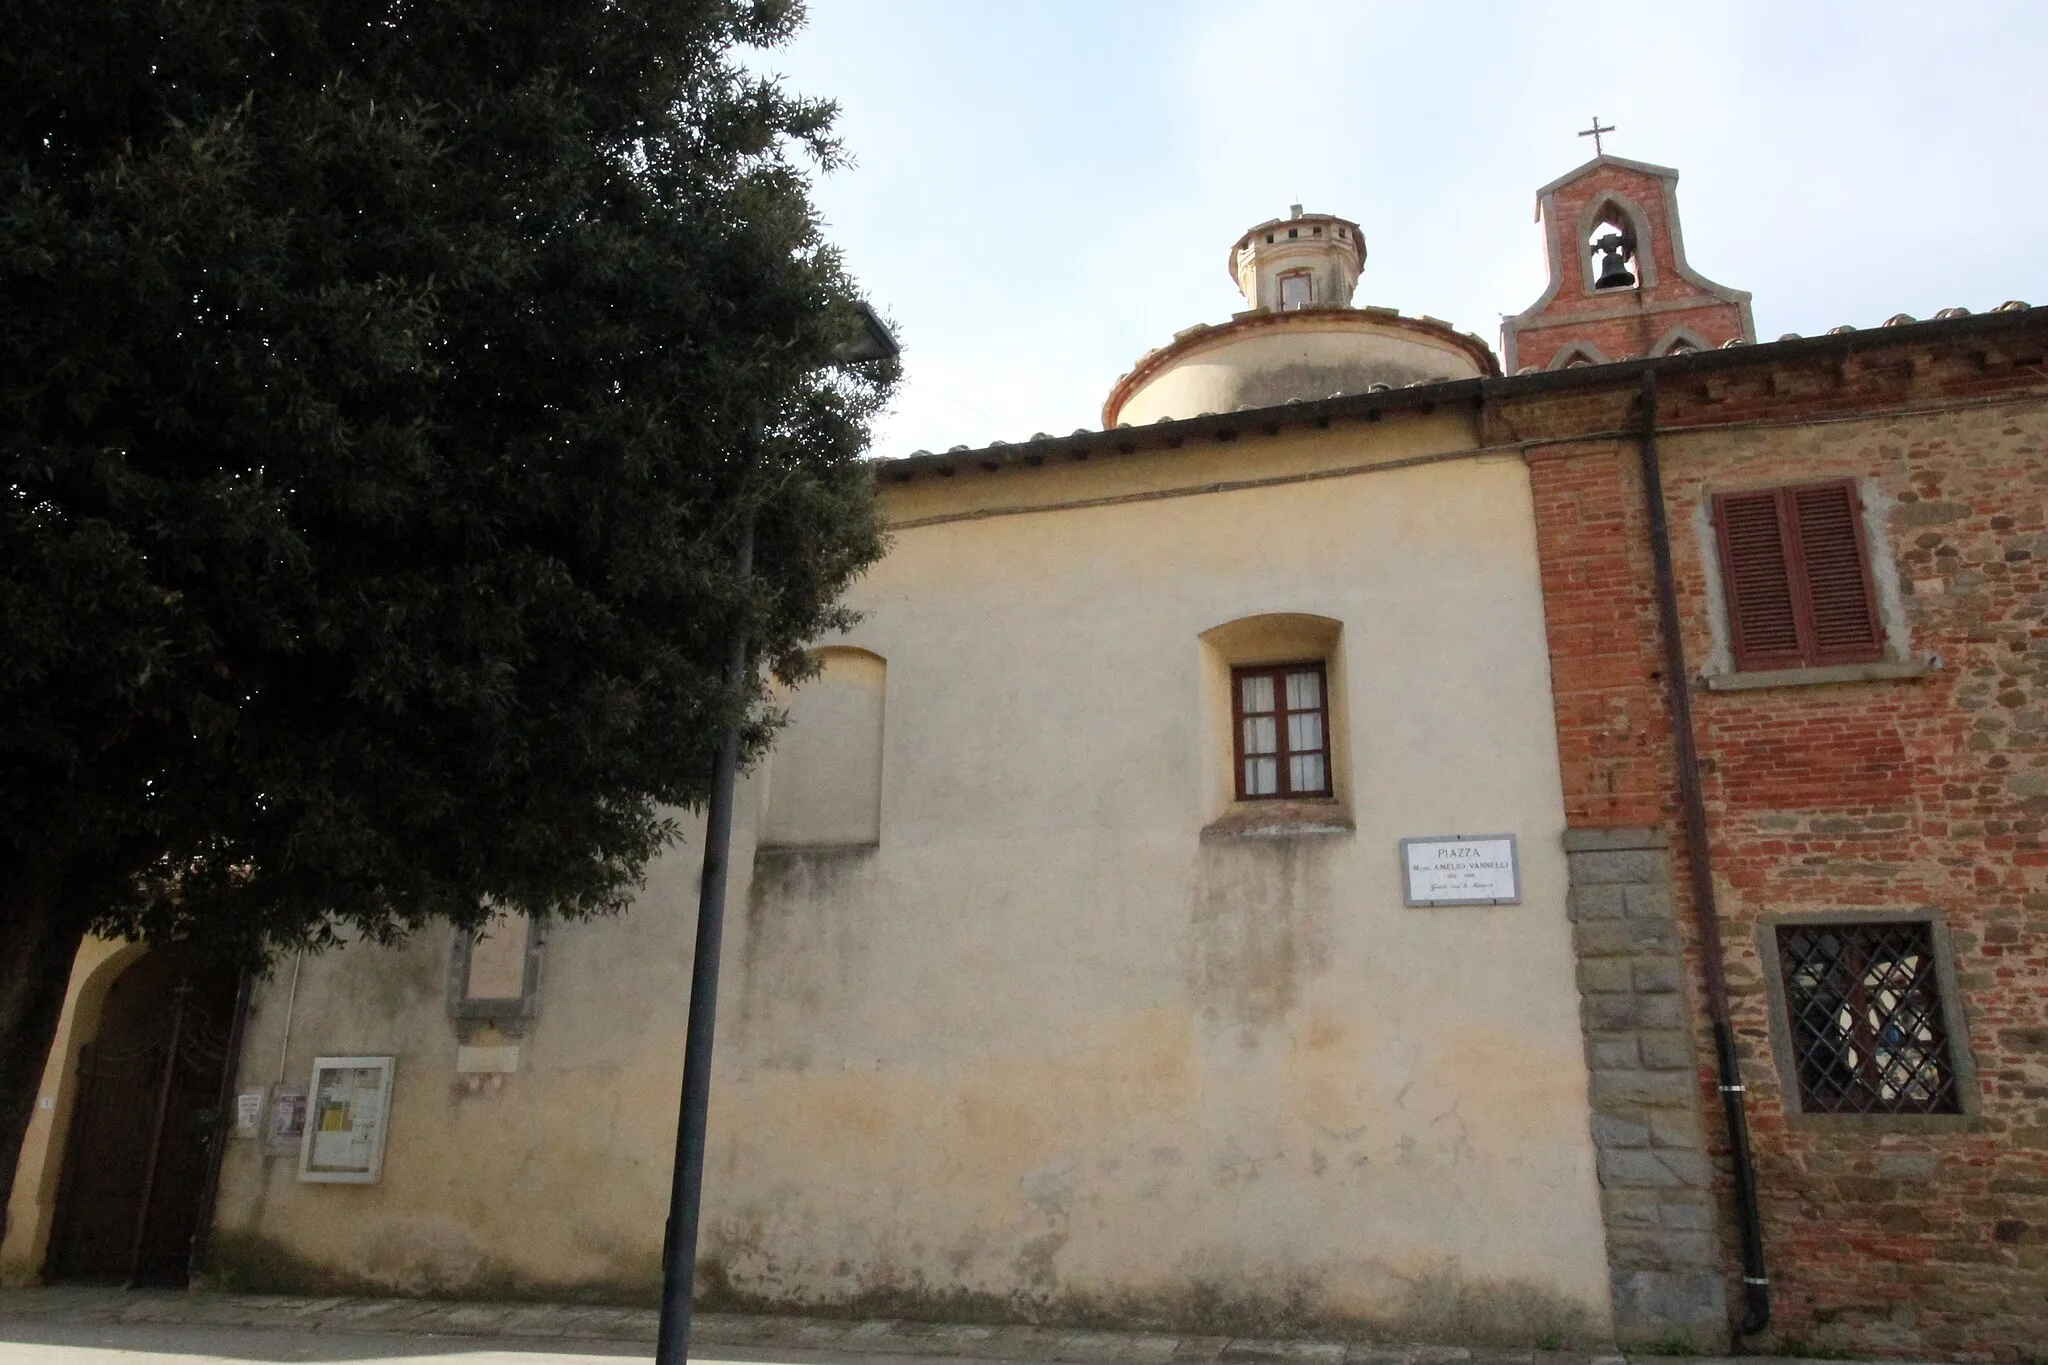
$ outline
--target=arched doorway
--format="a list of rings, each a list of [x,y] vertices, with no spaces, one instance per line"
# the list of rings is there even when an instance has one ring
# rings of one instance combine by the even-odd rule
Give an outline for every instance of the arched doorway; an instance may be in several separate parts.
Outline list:
[[[88,1279],[181,1286],[187,1282],[192,1244],[211,1199],[222,1127],[221,1096],[235,1040],[239,991],[239,972],[174,946],[145,952],[108,987],[95,1037],[80,1049],[77,1081],[45,1271],[50,1279]]]

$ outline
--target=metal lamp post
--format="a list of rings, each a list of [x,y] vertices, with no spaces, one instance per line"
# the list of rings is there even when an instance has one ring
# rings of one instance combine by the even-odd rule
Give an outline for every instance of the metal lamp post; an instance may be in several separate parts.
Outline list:
[[[656,1365],[685,1365],[688,1354],[715,1023],[717,991],[740,733],[737,720],[727,727],[717,751],[708,801],[678,1129],[663,1253],[663,1285]],[[888,328],[866,303],[856,305],[862,333],[833,357],[833,364],[848,364],[895,358],[900,348]],[[744,687],[750,663],[750,644],[744,624],[735,633],[726,665],[726,682],[735,692]],[[749,507],[742,526],[736,564],[742,581],[752,573],[756,515]]]

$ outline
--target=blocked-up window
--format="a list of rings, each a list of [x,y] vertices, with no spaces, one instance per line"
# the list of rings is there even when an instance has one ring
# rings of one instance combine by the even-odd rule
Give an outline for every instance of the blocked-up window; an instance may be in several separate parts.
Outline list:
[[[1874,662],[1884,658],[1884,639],[1861,524],[1861,509],[1853,480],[1716,495],[1713,506],[1736,667],[1745,671]]]
[[[818,847],[872,845],[879,842],[886,666],[882,658],[863,649],[835,648],[820,651],[821,674],[799,685],[788,699],[788,723],[777,736],[768,769],[767,798],[760,841],[763,846]]]
[[[516,999],[525,993],[529,962],[529,939],[531,922],[527,917],[501,914],[483,929],[470,935],[468,964],[463,995],[468,1000],[497,1000]]]
[[[1960,1112],[1930,925],[1920,921],[1858,924],[1782,925],[1777,931],[1790,1038],[1802,1110],[1823,1113],[1934,1114]]]
[[[502,1027],[537,1016],[546,921],[502,910],[479,928],[455,932],[447,994],[448,1011],[451,1019],[495,1022]]]
[[[1312,276],[1307,272],[1296,272],[1283,275],[1279,278],[1280,304],[1282,310],[1289,311],[1305,307],[1313,302],[1313,291]]]

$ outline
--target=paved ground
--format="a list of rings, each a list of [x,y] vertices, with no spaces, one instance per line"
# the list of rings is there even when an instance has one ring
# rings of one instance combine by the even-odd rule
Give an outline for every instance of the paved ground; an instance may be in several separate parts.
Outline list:
[[[651,1357],[657,1317],[647,1310],[536,1304],[487,1304],[394,1299],[316,1298],[64,1287],[0,1291],[0,1365],[208,1365],[212,1362],[446,1362],[450,1365],[619,1365],[618,1357]],[[1061,1365],[1628,1365],[1624,1356],[1331,1341],[1271,1341],[1030,1327],[702,1315],[696,1321],[694,1358],[708,1362],[773,1362],[790,1365],[939,1365],[949,1362],[1049,1362]],[[1712,1358],[1694,1357],[1690,1365],[1726,1365]],[[1746,1357],[1741,1365],[1765,1365],[1768,1358]]]

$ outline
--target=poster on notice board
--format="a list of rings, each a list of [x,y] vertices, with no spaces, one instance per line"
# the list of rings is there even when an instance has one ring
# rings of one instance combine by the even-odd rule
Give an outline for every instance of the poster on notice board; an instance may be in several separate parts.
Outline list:
[[[380,1177],[396,1059],[389,1056],[316,1057],[310,1084],[300,1156],[300,1180],[333,1183],[373,1183]]]

